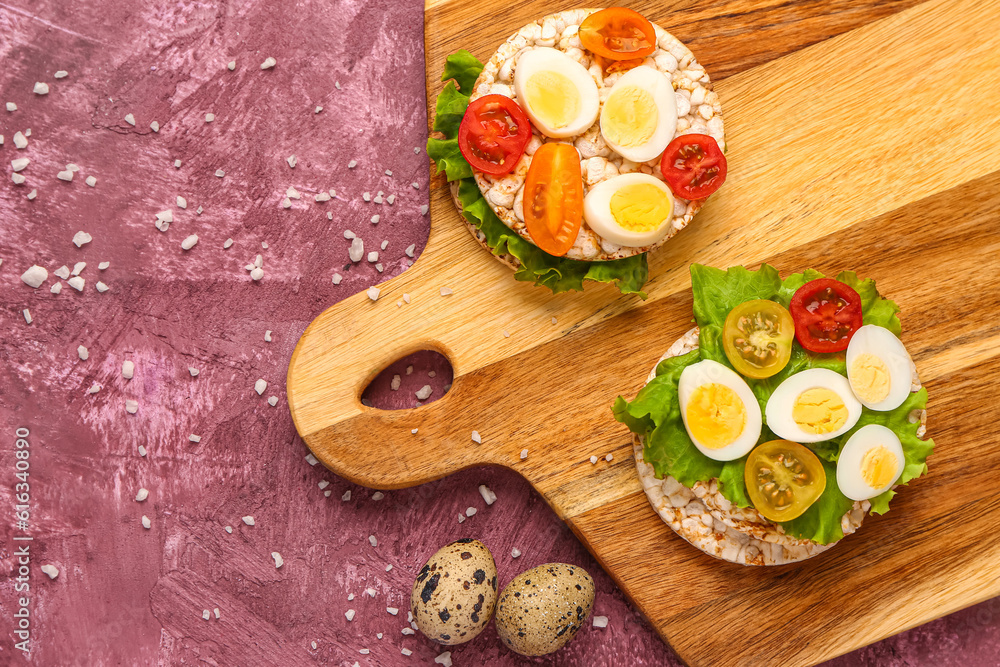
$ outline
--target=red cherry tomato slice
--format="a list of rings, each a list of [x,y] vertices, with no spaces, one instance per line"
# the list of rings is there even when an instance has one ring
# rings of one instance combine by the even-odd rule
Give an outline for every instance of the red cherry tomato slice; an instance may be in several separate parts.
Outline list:
[[[661,159],[661,171],[665,180],[675,195],[688,200],[704,199],[713,193],[724,183],[727,173],[727,161],[715,139],[711,136],[699,134],[686,134],[675,138],[666,148]]]
[[[513,170],[531,137],[531,125],[527,116],[514,100],[502,95],[492,94],[478,98],[470,103],[459,126],[458,141],[461,153],[473,168],[488,174],[497,176],[507,174]]]
[[[837,280],[824,278],[808,282],[796,291],[791,300],[789,310],[794,321],[796,338],[806,350],[819,353],[839,352],[847,349],[851,337],[862,325],[862,308],[860,295],[849,286]]]
[[[650,55],[655,51],[657,42],[653,25],[644,17],[636,11],[622,7],[614,7],[595,12],[586,18],[580,26],[578,34],[585,48],[598,55],[613,60],[623,60],[641,58]]]
[[[573,246],[582,224],[583,214],[583,185],[580,158],[576,148],[568,144],[551,142],[543,144],[534,154],[526,176],[523,197],[523,209],[526,228],[533,242],[543,251],[555,256],[563,256]]]

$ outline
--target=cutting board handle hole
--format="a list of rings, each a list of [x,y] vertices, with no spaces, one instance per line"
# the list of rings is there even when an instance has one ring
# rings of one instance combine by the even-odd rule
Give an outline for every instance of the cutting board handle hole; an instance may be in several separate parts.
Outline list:
[[[370,407],[385,410],[411,409],[441,399],[450,388],[453,381],[453,370],[450,362],[442,353],[432,350],[423,350],[411,354],[394,362],[384,369],[367,385],[362,394],[362,403]],[[431,395],[424,400],[417,399],[417,392],[427,386],[431,386]],[[393,388],[398,381],[398,388]],[[408,367],[412,371],[407,374]]]

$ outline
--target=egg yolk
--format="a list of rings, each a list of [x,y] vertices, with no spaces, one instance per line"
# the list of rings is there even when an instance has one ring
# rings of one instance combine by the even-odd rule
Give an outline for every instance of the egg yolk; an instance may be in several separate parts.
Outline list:
[[[605,103],[601,119],[601,130],[609,141],[623,147],[634,147],[643,145],[654,135],[658,122],[658,110],[652,95],[647,91],[637,86],[629,86],[614,92]]]
[[[895,478],[898,465],[897,457],[884,446],[879,445],[868,450],[862,459],[860,466],[860,473],[865,482],[874,489],[880,489],[889,485]]]
[[[838,394],[831,390],[823,387],[818,387],[807,390],[798,396],[793,404],[792,415],[793,419],[802,431],[811,434],[821,434],[836,431],[844,425],[848,418],[848,411],[843,401]]]
[[[556,71],[546,70],[534,73],[525,83],[525,96],[534,114],[546,125],[554,129],[563,128],[572,122],[579,114],[582,103],[578,89],[570,78]]]
[[[889,395],[891,383],[889,370],[885,362],[877,356],[866,353],[857,357],[851,367],[850,382],[852,389],[861,400],[867,403],[877,403],[886,399]]]
[[[672,216],[673,206],[668,195],[661,189],[649,183],[637,183],[620,187],[612,196],[610,202],[610,211],[616,222],[621,228],[630,231],[644,232],[656,229]]]
[[[742,401],[732,389],[724,385],[714,383],[700,386],[692,393],[686,409],[687,425],[692,438],[708,449],[719,449],[732,443],[743,432],[747,419],[746,409]]]

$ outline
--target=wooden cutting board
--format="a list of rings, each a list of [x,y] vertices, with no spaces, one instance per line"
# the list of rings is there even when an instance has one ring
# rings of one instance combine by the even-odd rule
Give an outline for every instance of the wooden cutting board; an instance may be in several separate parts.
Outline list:
[[[291,360],[287,383],[289,404],[299,432],[322,463],[352,481],[382,490],[416,485],[474,465],[497,464],[518,470],[564,519],[683,660],[692,665],[805,665],[824,660],[1000,593],[1000,546],[995,525],[1000,507],[1000,388],[1000,288],[1000,1],[892,2],[718,0],[628,3],[687,42],[715,80],[723,105],[729,148],[729,180],[689,227],[651,256],[646,303],[602,285],[558,296],[513,280],[510,271],[481,249],[460,222],[441,178],[433,181],[430,241],[414,267],[383,285],[377,303],[360,293],[326,310],[307,328]],[[766,260],[785,274],[811,266],[830,274],[848,268],[870,277],[903,308],[904,339],[929,390],[929,433],[937,443],[928,474],[901,491],[887,516],[868,518],[861,530],[827,553],[798,565],[768,568],[739,567],[709,558],[673,534],[650,508],[637,480],[627,431],[612,419],[610,407],[616,395],[634,396],[659,355],[691,325],[689,263],[754,266]],[[428,100],[434,102],[445,55],[465,47],[483,60],[520,25],[573,4],[536,1],[430,0],[426,10]],[[415,410],[381,411],[359,403],[364,386],[392,361],[421,348],[438,350],[452,362],[455,380],[447,396]],[[405,292],[412,302],[396,307]]]

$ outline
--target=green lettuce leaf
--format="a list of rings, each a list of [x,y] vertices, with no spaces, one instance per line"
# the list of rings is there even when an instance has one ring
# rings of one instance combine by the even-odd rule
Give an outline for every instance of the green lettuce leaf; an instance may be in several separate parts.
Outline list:
[[[553,257],[526,241],[501,222],[486,202],[474,180],[472,168],[461,154],[457,139],[458,128],[469,102],[469,95],[483,66],[467,51],[461,51],[447,58],[442,81],[452,79],[437,98],[433,130],[444,138],[432,137],[427,142],[427,153],[437,164],[437,173],[444,172],[448,181],[459,181],[459,198],[465,218],[484,234],[487,245],[495,255],[510,254],[518,260],[520,267],[515,274],[515,279],[548,288],[554,293],[576,290],[581,292],[585,281],[612,283],[624,294],[635,294],[644,300],[647,295],[641,290],[648,278],[648,266],[645,254],[614,261],[592,262]]]
[[[786,307],[795,291],[807,282],[824,276],[812,268],[781,280],[774,268],[764,264],[757,272],[736,266],[726,271],[695,264],[691,268],[694,315],[700,329],[699,349],[684,356],[661,361],[655,378],[630,402],[619,396],[613,408],[615,418],[645,438],[644,459],[653,466],[657,476],[671,475],[687,486],[718,477],[722,494],[740,508],[751,506],[742,475],[747,456],[724,464],[705,457],[691,442],[681,419],[676,386],[683,368],[706,358],[730,366],[721,342],[724,322],[730,310],[747,299],[773,299]],[[837,439],[807,445],[822,461],[827,473],[827,485],[819,500],[797,519],[781,524],[789,535],[825,544],[842,538],[841,519],[853,503],[841,493],[836,483],[836,461],[847,439],[862,426],[873,423],[885,425],[900,437],[906,462],[898,484],[904,484],[926,472],[926,458],[933,451],[934,441],[916,438],[917,424],[909,423],[909,414],[926,406],[926,390],[911,394],[897,410],[878,413],[864,408],[857,426]],[[846,376],[845,353],[817,354],[806,351],[795,341],[788,365],[773,377],[761,380],[746,379],[763,411],[774,389],[790,376],[809,368],[826,368]],[[879,295],[872,280],[860,280],[853,272],[843,272],[836,277],[852,287],[861,295],[864,324],[877,324],[899,333],[898,306]],[[871,500],[873,513],[885,513],[894,494],[891,490]],[[759,442],[777,439],[765,424]]]

